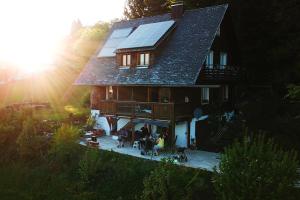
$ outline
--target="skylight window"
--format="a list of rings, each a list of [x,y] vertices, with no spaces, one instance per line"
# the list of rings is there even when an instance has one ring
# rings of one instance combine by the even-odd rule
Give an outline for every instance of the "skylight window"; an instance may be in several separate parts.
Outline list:
[[[171,21],[166,21],[160,22],[141,25],[123,42],[116,48],[119,49],[129,49],[134,48],[151,47],[155,46],[160,39],[175,25],[175,21],[173,20],[169,20]]]
[[[129,36],[133,29],[131,26],[130,28],[118,29],[114,30],[110,36],[107,40],[103,47],[98,55],[98,57],[113,57],[117,54],[115,54],[115,50],[116,50],[118,45],[120,44]]]

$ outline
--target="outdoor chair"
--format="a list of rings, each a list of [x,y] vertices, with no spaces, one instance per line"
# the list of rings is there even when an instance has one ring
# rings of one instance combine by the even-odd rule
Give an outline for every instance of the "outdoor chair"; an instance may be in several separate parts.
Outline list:
[[[138,140],[134,141],[133,146],[133,148],[137,148],[140,149],[140,141],[136,141]]]

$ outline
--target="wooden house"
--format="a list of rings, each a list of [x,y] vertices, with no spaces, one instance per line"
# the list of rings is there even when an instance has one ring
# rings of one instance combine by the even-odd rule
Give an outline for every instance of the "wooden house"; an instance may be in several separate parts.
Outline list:
[[[191,141],[195,141],[196,135],[201,134],[197,122],[210,113],[204,109],[207,105],[227,103],[234,104],[235,98],[235,88],[239,78],[239,59],[234,31],[227,5],[221,5],[191,10],[184,10],[183,4],[179,3],[172,6],[172,12],[162,15],[118,22],[113,25],[105,41],[91,58],[75,83],[77,85],[92,86],[91,99],[91,110],[99,114],[99,122],[109,135],[112,130],[118,130],[132,122],[136,131],[147,123],[152,132],[159,132],[161,127],[168,127],[172,141],[176,139],[176,145],[186,147],[190,145]]]

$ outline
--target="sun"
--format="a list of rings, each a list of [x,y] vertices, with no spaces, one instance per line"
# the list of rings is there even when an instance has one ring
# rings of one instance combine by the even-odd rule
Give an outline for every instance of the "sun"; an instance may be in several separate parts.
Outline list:
[[[113,0],[105,2],[97,0],[78,0],[74,1],[68,0],[9,0],[0,2],[0,62],[10,63],[17,66],[23,71],[31,73],[47,69],[55,60],[55,56],[59,50],[62,41],[70,32],[72,21],[79,18],[84,25],[92,25],[99,21],[103,20],[107,21],[121,16],[125,0]]]

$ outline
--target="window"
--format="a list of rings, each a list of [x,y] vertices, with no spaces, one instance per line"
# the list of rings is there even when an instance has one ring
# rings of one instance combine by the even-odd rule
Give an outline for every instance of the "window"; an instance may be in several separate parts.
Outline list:
[[[213,51],[210,51],[208,55],[206,57],[206,66],[211,69],[213,68]]]
[[[122,67],[129,67],[131,64],[131,55],[130,54],[126,54],[122,56]]]
[[[141,53],[140,55],[139,62],[139,66],[149,66],[150,60],[150,54],[148,53]]]
[[[224,69],[227,64],[227,54],[228,53],[222,52],[220,54],[220,69]]]
[[[114,86],[107,86],[106,89],[106,99],[108,100],[112,100],[117,98],[117,88]]]
[[[205,104],[209,103],[209,88],[201,88],[201,101],[204,105]]]
[[[227,85],[226,84],[223,88],[223,100],[227,101],[229,98],[229,86]]]

